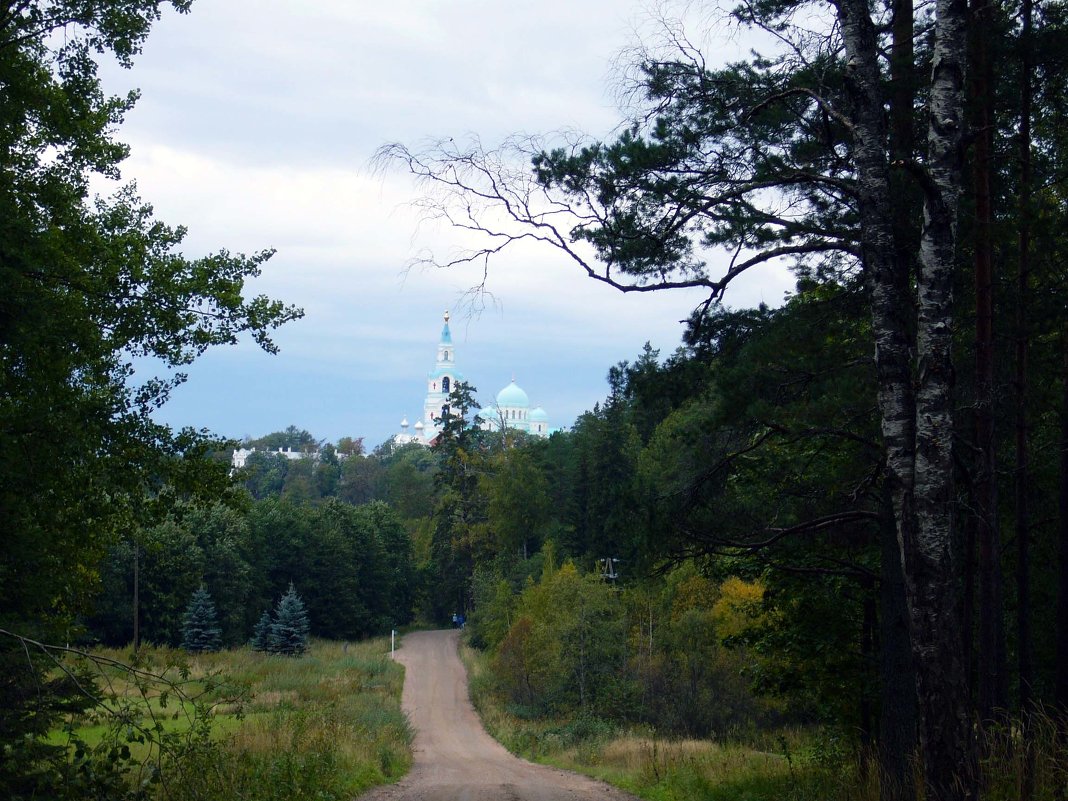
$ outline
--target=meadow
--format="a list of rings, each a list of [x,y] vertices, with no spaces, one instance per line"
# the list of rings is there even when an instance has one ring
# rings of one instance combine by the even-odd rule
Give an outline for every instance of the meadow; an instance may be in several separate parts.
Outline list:
[[[122,762],[130,788],[146,787],[156,797],[181,801],[188,799],[268,801],[294,798],[349,799],[373,786],[398,779],[409,769],[411,732],[400,707],[404,668],[388,658],[389,641],[381,638],[357,643],[313,641],[307,654],[299,658],[261,654],[246,648],[192,655],[161,648],[143,648],[136,662],[141,678],[108,663],[129,661],[130,651],[94,651],[93,656],[106,662],[97,679],[103,704],[70,718],[64,727],[53,732],[51,742],[70,747],[74,761],[87,750],[127,757]],[[163,681],[144,678],[162,675]]]

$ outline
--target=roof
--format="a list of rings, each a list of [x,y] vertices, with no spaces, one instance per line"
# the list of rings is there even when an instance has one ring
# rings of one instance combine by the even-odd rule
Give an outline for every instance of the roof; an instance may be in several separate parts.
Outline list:
[[[460,382],[464,380],[462,373],[450,367],[448,368],[439,368],[431,371],[427,374],[429,379],[437,379],[447,375],[452,376],[455,382]]]
[[[525,408],[529,406],[529,399],[526,393],[513,380],[510,384],[498,392],[496,398],[496,402],[499,407],[520,407]]]

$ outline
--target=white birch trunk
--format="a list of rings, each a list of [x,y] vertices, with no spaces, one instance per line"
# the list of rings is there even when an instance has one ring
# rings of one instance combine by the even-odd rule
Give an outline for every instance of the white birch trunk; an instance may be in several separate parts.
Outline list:
[[[854,90],[854,148],[858,177],[865,265],[870,279],[882,432],[887,452],[887,465],[906,586],[911,640],[916,670],[925,797],[930,801],[956,801],[970,797],[974,774],[957,613],[958,573],[953,547],[952,404],[952,280],[955,263],[957,207],[961,184],[961,143],[963,112],[966,0],[938,0],[932,76],[923,228],[917,286],[918,326],[915,353],[918,375],[914,390],[907,321],[910,308],[908,265],[894,261],[893,198],[890,190],[887,130],[875,28],[866,0],[837,0],[836,5]]]

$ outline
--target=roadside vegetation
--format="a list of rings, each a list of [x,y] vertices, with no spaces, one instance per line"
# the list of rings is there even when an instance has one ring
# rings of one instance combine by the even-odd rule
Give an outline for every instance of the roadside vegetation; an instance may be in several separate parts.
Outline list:
[[[410,767],[410,729],[400,708],[403,668],[388,657],[389,641],[381,638],[358,643],[313,641],[304,657],[269,656],[244,648],[191,656],[163,647],[142,649],[136,662],[139,675],[117,667],[131,657],[128,651],[98,650],[91,655],[100,668],[96,684],[103,688],[99,704],[68,716],[47,738],[52,745],[64,747],[71,768],[66,779],[94,790],[92,775],[111,770],[110,797],[136,796],[143,791],[173,801],[189,799],[266,801],[291,798],[349,799],[375,785],[396,780]]]
[[[695,738],[659,734],[653,727],[630,724],[578,710],[533,716],[528,710],[510,703],[499,676],[494,673],[492,656],[463,642],[460,655],[468,671],[471,698],[488,732],[518,757],[595,777],[650,801],[880,801],[874,755],[856,751],[852,737],[820,725],[783,725],[761,730],[736,731],[721,737]],[[985,798],[1004,801],[1018,800],[1018,780],[1026,755],[1012,746],[1013,738],[1002,733],[987,740],[982,768]],[[1068,780],[1059,757],[1055,719],[1044,715],[1038,719],[1033,756],[1036,783],[1034,799],[1054,801]]]

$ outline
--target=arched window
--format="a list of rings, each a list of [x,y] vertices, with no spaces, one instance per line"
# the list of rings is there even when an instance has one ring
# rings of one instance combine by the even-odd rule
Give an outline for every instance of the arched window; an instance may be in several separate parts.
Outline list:
[[[442,390],[445,394],[450,392],[450,378],[447,376],[442,379]]]
[[[441,417],[444,418],[449,415],[449,409],[448,405],[444,405],[441,409]]]

